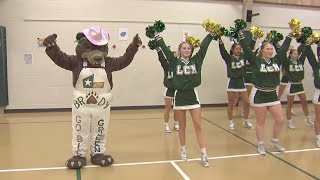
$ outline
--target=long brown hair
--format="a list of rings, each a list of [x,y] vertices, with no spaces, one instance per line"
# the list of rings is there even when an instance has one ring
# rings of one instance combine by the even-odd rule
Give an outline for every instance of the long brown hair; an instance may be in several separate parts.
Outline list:
[[[294,48],[290,50],[288,55],[288,59],[292,59],[291,54],[292,56],[293,52],[297,51],[297,49],[294,49]]]
[[[239,45],[241,44],[235,43],[233,44],[232,45],[230,51],[230,55],[233,55],[233,50],[238,46],[242,47]]]

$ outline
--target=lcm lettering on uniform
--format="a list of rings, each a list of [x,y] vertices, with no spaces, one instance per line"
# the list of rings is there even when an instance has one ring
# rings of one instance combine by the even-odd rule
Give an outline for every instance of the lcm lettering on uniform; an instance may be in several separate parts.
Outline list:
[[[196,65],[194,64],[192,65],[188,65],[180,66],[182,65],[177,65],[176,74],[179,75],[186,75],[197,74]]]

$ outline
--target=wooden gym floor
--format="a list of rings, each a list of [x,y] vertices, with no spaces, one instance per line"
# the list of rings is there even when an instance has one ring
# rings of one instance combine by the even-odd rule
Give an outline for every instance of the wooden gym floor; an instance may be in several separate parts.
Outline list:
[[[110,167],[100,167],[92,166],[88,160],[88,166],[80,170],[69,170],[64,167],[65,161],[71,157],[71,112],[51,113],[11,113],[0,116],[0,180],[43,180],[70,180],[135,179],[150,179],[154,180],[163,179],[206,179],[231,180],[235,179],[256,180],[282,180],[286,179],[297,180],[320,179],[320,148],[316,148],[314,144],[314,132],[312,128],[306,126],[300,105],[295,105],[295,110],[299,115],[293,116],[297,127],[294,131],[284,127],[281,142],[287,150],[285,153],[273,153],[271,148],[267,145],[268,155],[259,157],[256,150],[256,142],[255,131],[246,129],[241,125],[240,110],[235,110],[236,130],[228,131],[228,123],[226,113],[226,108],[202,108],[202,122],[211,166],[207,168],[202,167],[200,159],[200,151],[195,136],[192,123],[189,114],[187,118],[187,149],[189,161],[185,162],[180,161],[180,148],[178,136],[178,132],[164,133],[164,127],[162,110],[153,110],[111,111],[111,117],[107,139],[107,150],[115,159],[115,164]],[[266,127],[266,145],[270,141],[272,130],[272,121],[269,115]],[[313,105],[309,105],[311,114],[314,119]],[[254,115],[251,111],[252,120],[254,123]],[[171,127],[174,123],[170,121]]]

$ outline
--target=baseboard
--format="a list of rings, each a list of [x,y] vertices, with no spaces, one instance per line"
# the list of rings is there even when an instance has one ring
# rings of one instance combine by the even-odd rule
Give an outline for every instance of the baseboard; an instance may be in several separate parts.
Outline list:
[[[71,112],[72,109],[70,108],[46,108],[42,109],[4,109],[4,113],[27,113],[44,112]],[[111,110],[136,110],[153,109],[163,109],[164,107],[164,105],[154,105],[152,106],[125,106],[111,107]],[[225,107],[228,105],[225,103],[221,104],[204,104],[200,105],[203,107]]]
[[[3,109],[4,113],[26,113],[45,112],[71,112],[72,109],[70,108],[47,108],[43,109]],[[164,107],[164,105],[153,105],[151,106],[125,106],[111,107],[111,110],[135,110],[154,109],[163,109]],[[201,107],[207,108],[208,107],[227,107],[228,104],[226,103],[223,103],[219,104],[201,104]],[[287,104],[287,102],[285,101],[280,102],[283,104]],[[300,101],[295,101],[294,104],[296,104],[300,103]],[[308,101],[308,103],[312,103],[312,101]],[[0,108],[0,115],[1,113],[1,106]]]

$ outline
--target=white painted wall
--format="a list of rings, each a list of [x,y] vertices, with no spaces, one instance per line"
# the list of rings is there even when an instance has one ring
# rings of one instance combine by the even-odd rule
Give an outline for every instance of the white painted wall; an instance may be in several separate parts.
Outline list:
[[[179,1],[121,0],[117,1],[105,0],[95,0],[89,1],[77,0],[34,0],[30,1],[14,0],[0,0],[0,24],[7,27],[8,49],[9,105],[6,109],[63,108],[70,108],[72,87],[71,73],[54,65],[44,52],[44,48],[37,47],[37,37],[43,38],[53,33],[58,34],[58,43],[62,50],[71,55],[75,53],[75,34],[90,25],[100,25],[111,34],[110,48],[110,56],[118,56],[122,55],[135,33],[139,33],[146,46],[149,39],[144,35],[146,26],[159,19],[169,23],[163,35],[169,45],[176,49],[182,38],[182,30],[189,30],[196,36],[202,39],[206,34],[201,26],[203,19],[211,18],[226,26],[231,26],[234,20],[241,17],[242,4],[236,2],[214,1],[204,0],[199,2]],[[163,74],[155,52],[147,48],[139,50],[132,64],[124,70],[114,73],[114,87],[113,91],[114,99],[113,106],[138,106],[161,105],[163,100],[162,96],[164,88],[162,84]],[[227,82],[225,65],[220,56],[218,49],[217,42],[211,42],[204,64],[202,76],[203,80],[199,90],[201,103],[208,104],[227,103],[226,90]],[[287,23],[294,15],[305,23],[313,27],[318,27],[316,20],[320,15],[319,9],[308,8],[300,9],[296,7],[288,7],[260,4],[255,4],[254,10],[260,12],[260,16],[254,19],[253,24],[263,25],[266,29],[274,27],[284,27],[281,31],[286,32]],[[121,26],[129,28],[129,42],[118,41],[118,30]],[[33,53],[34,62],[30,65],[24,64],[23,57],[24,53]],[[313,89],[312,80],[305,83],[307,88]],[[111,48],[113,44],[117,45],[116,49]],[[308,98],[312,98],[310,91]]]

